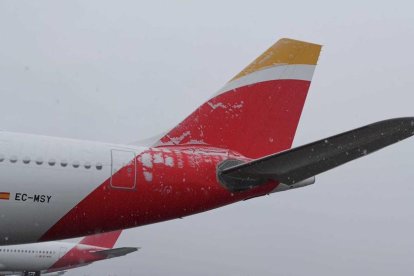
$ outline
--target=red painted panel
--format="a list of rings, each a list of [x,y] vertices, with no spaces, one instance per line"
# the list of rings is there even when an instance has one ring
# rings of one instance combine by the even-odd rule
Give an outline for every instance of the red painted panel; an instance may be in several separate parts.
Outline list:
[[[160,145],[169,144],[189,145],[194,144],[207,144],[218,148],[231,149],[251,158],[257,158],[288,149],[291,147],[310,84],[310,81],[292,80],[277,80],[259,83],[239,88],[217,96],[201,106],[162,139]]]
[[[88,235],[102,232],[128,228],[182,217],[212,209],[251,197],[267,194],[276,187],[278,183],[270,183],[261,187],[245,192],[232,194],[218,183],[216,177],[216,167],[218,163],[227,158],[227,153],[221,150],[205,149],[200,148],[194,149],[177,147],[173,148],[152,149],[137,156],[138,168],[138,186],[136,191],[132,191],[111,188],[108,180],[91,193],[53,226],[41,239],[41,241]]]

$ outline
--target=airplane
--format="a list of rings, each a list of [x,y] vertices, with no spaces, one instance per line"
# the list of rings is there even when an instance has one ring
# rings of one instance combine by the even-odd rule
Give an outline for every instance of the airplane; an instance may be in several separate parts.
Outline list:
[[[7,132],[0,132],[0,244],[6,245],[58,240],[135,227],[185,217],[244,200],[313,184],[317,175],[412,136],[414,132],[414,117],[396,118],[378,122],[291,149],[291,147],[321,49],[321,45],[286,38],[278,41],[232,79],[227,84],[180,123],[150,147],[146,146],[123,145]]]
[[[27,276],[31,275],[36,276],[46,274],[50,276],[60,275],[64,274],[66,270],[88,265],[94,262],[125,255],[136,251],[140,248],[132,247],[127,247],[113,248],[122,231],[118,231],[105,233],[84,237],[78,244],[58,241],[18,245],[0,246],[0,275],[20,275]]]

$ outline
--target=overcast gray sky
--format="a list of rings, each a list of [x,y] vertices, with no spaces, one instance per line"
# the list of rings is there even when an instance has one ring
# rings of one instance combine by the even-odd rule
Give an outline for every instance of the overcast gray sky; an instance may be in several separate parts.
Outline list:
[[[390,117],[414,115],[413,73],[414,63],[414,6],[407,1],[183,1],[74,1],[36,1],[0,0],[0,128],[13,131],[122,143],[136,141],[159,133],[175,125],[251,61],[279,38],[287,37],[320,43],[324,45],[294,143],[298,145]],[[125,231],[117,246],[142,246],[142,251],[120,258],[101,262],[66,273],[70,275],[323,275],[408,275],[414,271],[414,172],[413,168],[414,143],[411,139],[319,176],[315,185],[248,201],[179,220],[156,224]]]

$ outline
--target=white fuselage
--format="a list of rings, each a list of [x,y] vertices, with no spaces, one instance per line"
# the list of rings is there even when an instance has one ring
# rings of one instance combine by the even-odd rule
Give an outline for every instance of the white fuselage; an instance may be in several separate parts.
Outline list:
[[[39,243],[19,245],[4,246],[0,247],[0,274],[5,274],[9,273],[11,274],[26,271],[46,271],[51,267],[63,256],[77,244],[61,242],[46,242],[44,243]]]
[[[123,145],[117,145],[95,142],[5,132],[0,132],[0,193],[9,193],[9,199],[0,199],[0,244],[18,244],[38,241],[42,235],[62,217],[102,183],[111,176],[111,170],[115,170],[124,165],[123,161],[128,162],[130,157],[126,153],[124,161],[122,155],[116,161],[112,162],[111,154],[113,150],[135,154],[142,152],[145,148]]]

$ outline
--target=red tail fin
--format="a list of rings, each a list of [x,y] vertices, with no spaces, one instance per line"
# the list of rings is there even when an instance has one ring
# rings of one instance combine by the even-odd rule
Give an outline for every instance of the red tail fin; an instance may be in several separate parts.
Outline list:
[[[123,230],[118,230],[120,231],[116,231],[98,234],[84,237],[79,243],[80,244],[95,246],[105,248],[113,248],[113,247],[120,235],[122,231]]]
[[[288,149],[291,147],[313,74],[320,51],[322,46],[314,44],[288,39],[281,39],[223,87],[215,96],[205,103],[159,141],[158,146],[169,145],[188,145],[201,144],[234,150],[248,157],[255,158]]]

